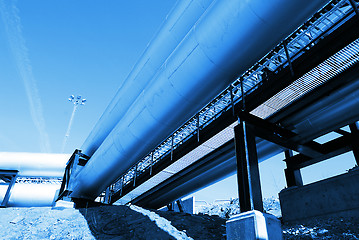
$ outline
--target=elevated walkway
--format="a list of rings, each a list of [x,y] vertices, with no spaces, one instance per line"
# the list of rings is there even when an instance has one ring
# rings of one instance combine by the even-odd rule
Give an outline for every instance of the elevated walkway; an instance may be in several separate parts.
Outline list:
[[[353,10],[346,1],[333,1],[323,9],[273,50],[232,84],[216,98],[191,119],[176,131],[110,186],[111,202],[119,200],[124,203],[131,202],[149,207],[156,208],[220,179],[235,172],[236,168],[233,139],[233,128],[237,123],[237,117],[244,119],[260,130],[256,131],[258,155],[260,161],[286,149],[291,149],[301,153],[289,165],[297,161],[297,168],[306,166],[352,149],[353,139],[344,135],[340,140],[320,146],[312,141],[316,137],[352,123],[358,119],[357,111],[339,121],[326,122],[319,130],[308,128],[299,118],[291,117],[296,112],[308,113],[308,108],[313,115],[327,104],[326,96],[334,93],[338,89],[357,82],[358,54],[358,32],[354,30],[358,23]],[[246,112],[241,111],[243,105],[242,94],[245,98]],[[308,107],[309,105],[318,106],[318,109]],[[162,199],[154,203],[150,199]],[[211,162],[213,167],[204,168]],[[280,136],[280,138],[273,137],[273,133]],[[174,189],[171,196],[168,189]]]

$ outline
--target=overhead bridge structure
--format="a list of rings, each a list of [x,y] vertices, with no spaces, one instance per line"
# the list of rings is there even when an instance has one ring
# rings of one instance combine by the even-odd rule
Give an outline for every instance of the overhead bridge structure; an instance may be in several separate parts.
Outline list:
[[[213,183],[237,171],[241,206],[241,210],[261,209],[261,196],[258,178],[258,162],[285,151],[287,165],[286,174],[288,186],[301,185],[299,169],[349,151],[358,154],[359,148],[355,140],[358,136],[359,104],[359,41],[357,1],[263,0],[242,1],[238,0],[196,1],[183,0],[178,2],[160,31],[150,44],[83,145],[81,150],[75,152],[66,171],[60,196],[76,199],[95,199],[106,191],[106,202],[131,202],[148,208],[159,208],[181,197]],[[340,133],[341,137],[320,145],[315,139],[332,131]],[[348,124],[351,131],[342,130]]]

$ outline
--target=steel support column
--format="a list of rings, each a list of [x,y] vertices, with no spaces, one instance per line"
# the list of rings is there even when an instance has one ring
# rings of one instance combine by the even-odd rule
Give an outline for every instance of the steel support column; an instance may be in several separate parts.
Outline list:
[[[288,161],[286,161],[287,163],[287,168],[283,171],[285,171],[285,175],[287,184],[287,187],[299,186],[303,186],[303,183],[301,174],[300,169],[292,169],[288,163]],[[293,157],[293,151],[291,150],[286,150],[285,152],[285,156],[286,160],[289,160],[289,158]]]
[[[355,122],[357,123],[350,124],[349,126],[352,136],[353,134],[354,140],[352,144],[352,148],[353,154],[355,158],[357,166],[358,164],[359,166],[359,122]]]
[[[287,46],[287,42],[285,41],[284,40],[283,45],[285,52],[287,60],[289,67],[292,77],[294,77],[294,72],[291,59],[289,53]]]
[[[263,212],[263,206],[259,171],[255,137],[251,129],[252,126],[241,120],[238,126],[234,128],[235,137],[234,138],[235,144],[235,148],[237,164],[237,174],[239,197],[240,207],[240,211],[244,212],[252,210],[257,210]]]
[[[111,186],[108,186],[110,187],[106,188],[104,199],[104,203],[107,204],[109,204],[111,201],[111,195],[112,189],[111,191]]]
[[[356,14],[357,17],[359,17],[359,11],[354,0],[349,0],[350,3],[353,9]]]
[[[7,207],[8,202],[10,198],[12,189],[15,183],[17,176],[18,172],[17,170],[11,171],[13,170],[0,170],[0,175],[2,180],[9,184],[5,195],[2,202],[1,201],[0,207]]]

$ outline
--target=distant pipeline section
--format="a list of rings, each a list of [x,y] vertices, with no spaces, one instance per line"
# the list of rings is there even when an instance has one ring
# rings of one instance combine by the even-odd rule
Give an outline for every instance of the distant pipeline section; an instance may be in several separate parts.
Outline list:
[[[163,140],[213,98],[241,73],[246,70],[306,20],[328,1],[292,0],[294,1],[278,0],[269,1],[259,0],[246,1],[236,0],[219,0],[213,2],[174,49],[167,57],[159,69],[148,75],[147,82],[142,90],[133,95],[135,99],[119,116],[118,122],[74,180],[74,187],[71,197],[80,198],[94,199],[131,166]],[[150,45],[166,46],[166,37],[158,43],[155,39]],[[127,80],[114,98],[120,98],[119,94],[131,80]],[[106,128],[107,124],[100,121],[98,126]],[[148,60],[141,58],[139,62]],[[85,147],[84,154],[88,153]],[[95,140],[89,141],[99,143]]]
[[[60,178],[63,176],[65,167],[67,162],[71,155],[69,154],[59,154],[37,153],[15,152],[0,152],[0,169],[7,170],[15,170],[19,171],[18,176],[31,177],[47,177]]]
[[[36,207],[51,206],[57,192],[60,188],[60,183],[59,179],[63,177],[66,164],[70,156],[69,154],[30,153],[6,152],[0,152],[0,202],[1,206],[14,207]],[[16,173],[15,180],[12,186],[8,199],[5,199],[8,190],[11,183],[11,179],[1,174],[1,173],[12,172]],[[19,182],[18,179],[27,179]],[[54,182],[50,180],[54,178]]]

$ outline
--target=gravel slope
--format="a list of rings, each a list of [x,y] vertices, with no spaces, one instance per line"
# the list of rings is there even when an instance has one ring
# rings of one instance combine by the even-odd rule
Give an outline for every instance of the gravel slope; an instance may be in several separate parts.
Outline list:
[[[58,207],[54,209],[48,208],[0,208],[0,239],[12,240],[19,239],[83,239],[87,240],[98,239],[147,239],[151,240],[158,239],[176,239],[161,229],[152,221],[148,217],[125,206],[101,206],[99,207],[83,208],[78,210],[71,208]],[[194,215],[182,213],[155,211],[157,214],[166,219],[178,230],[186,233],[188,237],[195,239],[226,239],[225,226],[226,219],[215,215],[222,215],[225,216],[237,212],[236,207],[228,205],[229,208],[221,207],[208,208],[213,216],[206,214],[200,214]],[[359,239],[359,217],[357,218],[319,219],[303,222],[299,224],[282,225],[284,239]],[[270,201],[269,208],[271,212],[277,212],[277,205],[276,201]],[[217,214],[214,209],[218,210]]]
[[[89,229],[86,221],[79,211],[72,208],[64,208],[52,209],[49,207],[39,207],[37,208],[0,208],[0,239],[8,240],[23,239],[34,239],[38,240],[45,239],[59,240],[66,239],[78,239],[91,240],[95,239],[92,235]]]

